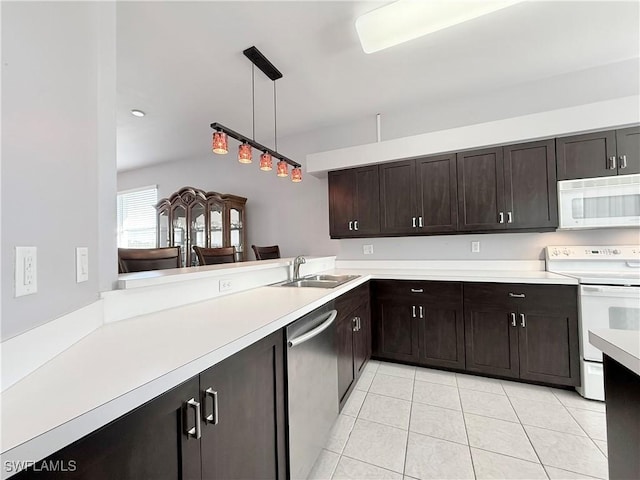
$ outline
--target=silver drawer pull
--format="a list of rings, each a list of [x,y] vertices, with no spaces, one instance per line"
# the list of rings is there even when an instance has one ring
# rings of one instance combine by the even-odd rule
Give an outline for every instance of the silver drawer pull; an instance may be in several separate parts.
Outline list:
[[[353,221],[349,221],[349,230],[352,231],[353,229]]]
[[[423,223],[423,218],[424,217],[420,216],[418,218],[418,225],[419,227],[423,227],[424,226]]]
[[[523,293],[515,293],[509,292],[509,297],[514,298],[525,298],[525,294]]]
[[[419,315],[422,320],[424,317],[424,311],[423,306],[419,306]]]
[[[499,223],[502,224],[504,223],[504,214],[503,212],[499,212]]]
[[[213,390],[214,389],[210,387],[205,390],[205,399],[204,403],[203,412],[204,419],[206,423],[210,423],[214,425],[217,425],[219,421],[218,395],[218,392]],[[213,409],[211,414],[207,415],[206,410],[206,398],[208,397],[212,398],[213,402]]]
[[[521,321],[521,325],[522,327],[526,327],[525,316],[525,314],[521,313],[520,315]]]
[[[184,424],[186,429],[185,433],[187,437],[191,437],[197,439],[201,439],[201,434],[200,415],[201,417],[200,403],[195,400],[195,398],[192,398],[186,402],[184,413]],[[194,420],[195,424],[193,428],[189,428],[189,423],[188,418],[190,409],[194,409]]]
[[[416,318],[416,306],[414,306],[416,305],[412,306],[412,317],[415,318]]]
[[[609,169],[614,170],[616,169],[616,156],[613,156],[609,157],[609,159],[610,164]]]
[[[415,228],[416,228],[417,224],[416,226],[416,217],[412,217],[412,227]]]
[[[619,157],[620,163],[620,167],[621,169],[625,169],[627,166],[627,156],[625,155],[623,155]]]
[[[416,289],[412,288],[411,291],[413,293],[423,293],[424,291],[424,289]]]
[[[354,230],[356,230],[357,232],[358,228],[358,222],[356,219],[354,222]]]
[[[357,317],[353,317],[352,321],[353,325],[352,331],[357,332],[358,330],[358,319]]]
[[[510,313],[511,319],[511,324],[514,328],[516,325],[516,314],[513,312]]]
[[[508,211],[507,214],[507,223],[513,223],[513,216],[511,211]]]

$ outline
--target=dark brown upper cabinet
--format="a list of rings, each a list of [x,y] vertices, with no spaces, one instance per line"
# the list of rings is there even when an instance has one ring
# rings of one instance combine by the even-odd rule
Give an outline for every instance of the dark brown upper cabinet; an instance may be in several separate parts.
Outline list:
[[[385,234],[416,234],[454,232],[457,228],[457,196],[455,154],[428,157],[397,162],[380,166],[380,186],[381,232]]]
[[[330,172],[328,176],[329,194],[329,208],[330,234],[331,238],[374,236],[380,233],[379,184],[378,165]]]
[[[542,141],[459,153],[457,157],[459,222],[458,231],[483,231],[521,229],[552,229],[558,226],[557,210],[556,165],[553,140]]]
[[[558,164],[558,180],[601,177],[636,173],[640,173],[640,127],[629,128],[558,138],[556,144]]]

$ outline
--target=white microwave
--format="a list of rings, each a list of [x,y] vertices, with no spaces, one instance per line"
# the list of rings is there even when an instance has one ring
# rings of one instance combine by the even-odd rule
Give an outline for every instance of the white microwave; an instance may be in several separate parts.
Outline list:
[[[597,178],[559,181],[558,187],[559,229],[601,228],[606,227],[636,227],[640,225],[640,174]]]

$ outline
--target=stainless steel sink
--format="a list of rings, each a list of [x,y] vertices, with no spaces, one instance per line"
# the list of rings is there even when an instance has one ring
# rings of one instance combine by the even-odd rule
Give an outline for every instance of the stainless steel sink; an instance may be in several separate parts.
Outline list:
[[[310,275],[300,279],[279,284],[279,286],[288,287],[294,287],[299,288],[303,287],[322,288],[328,288],[326,289],[334,288],[358,277],[358,275]]]

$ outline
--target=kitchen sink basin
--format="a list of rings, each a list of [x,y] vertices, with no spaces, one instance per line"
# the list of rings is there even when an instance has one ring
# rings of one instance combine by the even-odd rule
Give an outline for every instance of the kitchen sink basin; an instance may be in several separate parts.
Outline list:
[[[294,287],[299,288],[303,287],[322,288],[328,288],[326,289],[334,288],[358,277],[358,275],[310,275],[295,281],[291,281],[279,284],[279,286],[288,287]]]

